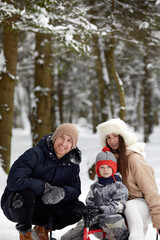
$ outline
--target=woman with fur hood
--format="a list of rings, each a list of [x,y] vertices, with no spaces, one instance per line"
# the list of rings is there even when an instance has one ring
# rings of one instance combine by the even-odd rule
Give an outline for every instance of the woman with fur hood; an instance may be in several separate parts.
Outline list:
[[[17,223],[16,228],[20,234],[20,240],[49,240],[48,235],[48,231],[53,225],[53,230],[65,228],[64,227],[77,222],[82,218],[76,215],[73,210],[85,205],[77,199],[81,192],[81,185],[79,175],[80,170],[79,165],[81,161],[81,151],[76,147],[78,138],[78,132],[75,126],[70,123],[65,123],[56,128],[54,133],[44,136],[36,146],[29,149],[24,153],[15,161],[10,170],[7,181],[7,185],[1,199],[1,207],[6,217],[11,221]],[[51,219],[52,226],[48,225]],[[35,225],[33,229],[31,225]]]
[[[125,214],[127,220],[129,231],[129,240],[144,240],[148,228],[148,224],[152,221],[153,227],[157,229],[157,233],[160,228],[160,195],[158,191],[152,167],[149,165],[145,159],[144,148],[144,143],[137,142],[137,139],[134,133],[130,132],[125,122],[119,119],[112,119],[97,125],[97,132],[99,136],[100,141],[100,145],[103,149],[107,145],[114,154],[117,159],[118,170],[119,170],[122,176],[122,180],[128,189],[129,193],[129,200],[126,207]]]

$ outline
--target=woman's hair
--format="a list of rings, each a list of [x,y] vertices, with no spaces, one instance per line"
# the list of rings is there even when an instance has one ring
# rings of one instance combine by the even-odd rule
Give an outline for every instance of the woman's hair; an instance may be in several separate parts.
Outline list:
[[[125,155],[126,149],[124,139],[119,135],[118,134],[119,140],[119,147],[117,152],[119,156],[117,160],[117,170],[121,173],[122,177],[123,183],[126,183],[127,181],[128,164],[128,162],[126,154]],[[107,146],[109,147],[112,152],[114,152],[112,148],[108,145],[107,140],[106,142]]]

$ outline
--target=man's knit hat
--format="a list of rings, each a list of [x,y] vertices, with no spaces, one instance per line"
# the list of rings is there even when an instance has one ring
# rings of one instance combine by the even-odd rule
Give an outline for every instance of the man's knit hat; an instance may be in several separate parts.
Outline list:
[[[99,167],[102,165],[107,165],[111,167],[113,172],[112,173],[112,177],[117,171],[117,161],[114,155],[110,150],[108,147],[104,147],[102,150],[102,152],[98,153],[97,157],[96,158],[96,172],[99,177],[103,177],[99,174]]]
[[[106,136],[110,134],[115,133],[119,135],[124,139],[125,145],[127,147],[132,144],[136,142],[137,140],[137,138],[135,134],[130,131],[129,130],[127,124],[122,120],[118,118],[116,119],[112,119],[98,125],[97,128],[97,132],[99,136],[100,145],[102,148],[106,146]]]
[[[65,123],[63,124],[56,128],[56,129],[53,134],[52,139],[53,144],[57,137],[59,137],[61,135],[67,135],[71,137],[73,142],[72,147],[72,149],[76,147],[78,139],[78,131],[74,125],[70,123]]]

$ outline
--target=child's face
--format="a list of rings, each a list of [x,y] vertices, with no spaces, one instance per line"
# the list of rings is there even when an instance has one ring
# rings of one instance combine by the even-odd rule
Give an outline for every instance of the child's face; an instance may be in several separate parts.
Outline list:
[[[107,178],[111,176],[112,174],[112,168],[110,166],[106,165],[101,165],[99,168],[99,173],[102,177]]]

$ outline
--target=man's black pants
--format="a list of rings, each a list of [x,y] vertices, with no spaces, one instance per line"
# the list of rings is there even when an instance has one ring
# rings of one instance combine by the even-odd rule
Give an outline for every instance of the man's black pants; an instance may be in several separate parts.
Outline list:
[[[19,197],[21,202],[20,207],[17,207],[16,204],[12,203],[12,208],[18,219],[18,223],[20,224],[24,224],[27,226],[31,224],[32,225],[36,225],[45,226],[48,230],[49,228],[49,222],[51,219],[52,223],[52,226],[53,230],[60,229],[77,222],[82,218],[76,214],[75,209],[79,208],[84,207],[84,203],[78,200],[67,201],[61,202],[57,204],[52,205],[48,205],[44,204],[41,198],[42,197],[36,197],[34,193],[30,190],[24,190],[26,191],[22,191],[18,192]]]

